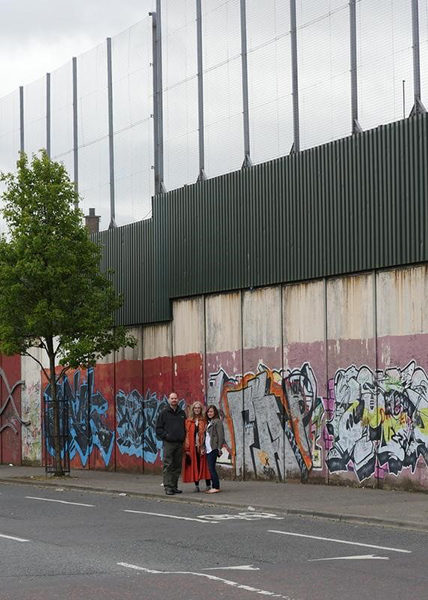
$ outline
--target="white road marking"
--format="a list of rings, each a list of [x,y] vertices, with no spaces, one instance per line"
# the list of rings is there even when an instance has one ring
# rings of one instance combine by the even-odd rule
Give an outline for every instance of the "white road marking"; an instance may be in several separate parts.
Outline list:
[[[257,567],[253,567],[253,565],[241,565],[243,566],[239,566],[219,567],[215,567],[202,569],[203,571],[216,570],[235,570],[250,571],[254,571],[259,570],[261,569]]]
[[[204,577],[208,579],[222,583],[226,585],[256,593],[260,595],[267,596],[274,598],[279,598],[283,600],[294,600],[293,598],[272,592],[245,585],[229,580],[212,575],[204,573],[185,571],[160,571],[137,566],[127,563],[121,562],[117,565],[151,574],[160,574],[164,575],[168,574],[175,575],[191,575],[199,577]]]
[[[197,517],[201,519],[223,521],[232,520],[242,520],[251,521],[263,519],[268,519],[283,520],[284,518],[271,513],[242,512],[235,514],[230,514],[208,515],[201,515]]]
[[[150,512],[145,511],[131,510],[128,509],[123,511],[124,512],[138,514],[142,514],[146,515],[162,517],[176,519],[180,520],[193,521],[206,524],[211,523],[218,523],[215,521],[211,521],[205,520],[198,518],[194,518],[178,516],[166,514]]]
[[[327,558],[313,559],[309,559],[308,562],[326,561],[333,560],[371,560],[369,559],[376,560],[389,560],[389,557],[385,557],[373,555],[361,555],[357,556],[349,556],[335,557]]]
[[[382,550],[384,550],[402,553],[412,553],[412,551],[401,549],[394,548],[362,543],[355,542],[323,537],[301,534],[292,532],[288,532],[276,530],[268,530],[269,532],[274,533],[285,535],[300,537],[319,540],[358,546],[367,547]]]
[[[0,538],[10,539],[11,540],[19,542],[29,542],[29,540],[13,536],[2,534],[0,534]]]
[[[93,506],[95,505],[82,503],[72,502],[56,499],[52,499],[39,497],[35,497],[27,496],[26,499],[30,499],[43,501],[60,503],[63,504],[79,506],[90,507],[95,507]]]

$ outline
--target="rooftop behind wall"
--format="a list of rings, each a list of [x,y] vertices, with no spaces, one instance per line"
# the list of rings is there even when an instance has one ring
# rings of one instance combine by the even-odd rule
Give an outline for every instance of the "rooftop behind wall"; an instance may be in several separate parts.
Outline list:
[[[426,114],[391,124],[331,143],[159,195],[154,198],[152,219],[100,233],[97,237],[104,246],[103,268],[114,268],[116,288],[125,294],[125,304],[117,318],[120,323],[128,325],[171,320],[171,299],[199,294],[291,282],[427,261],[428,201],[427,186],[428,118]]]

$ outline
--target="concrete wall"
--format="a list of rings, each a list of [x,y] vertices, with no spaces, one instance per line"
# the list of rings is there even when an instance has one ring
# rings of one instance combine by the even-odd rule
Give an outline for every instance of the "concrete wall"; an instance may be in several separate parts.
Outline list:
[[[67,391],[71,399],[72,463],[75,467],[153,471],[161,468],[162,449],[155,435],[155,421],[173,388],[184,406],[198,399],[219,407],[225,426],[227,443],[220,461],[224,476],[285,481],[291,479],[374,486],[389,486],[428,489],[428,309],[425,301],[428,289],[428,267],[420,266],[408,268],[178,300],[173,303],[173,322],[134,329],[139,345],[107,358],[91,372],[69,373]],[[31,425],[18,423],[22,439],[22,461],[37,462],[41,456],[39,386],[45,386],[36,369],[24,360],[21,365],[25,386],[22,398],[22,420],[31,420]],[[3,463],[10,454],[3,441]]]

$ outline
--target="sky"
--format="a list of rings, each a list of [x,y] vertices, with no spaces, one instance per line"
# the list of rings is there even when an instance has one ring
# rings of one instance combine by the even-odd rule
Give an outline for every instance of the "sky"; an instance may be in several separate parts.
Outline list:
[[[81,54],[109,37],[118,33],[144,18],[152,8],[154,0],[0,0],[0,98],[13,91],[21,85],[28,84],[65,63],[73,56]]]
[[[24,113],[25,149],[30,155],[44,146],[46,138],[45,73],[51,72],[52,136],[52,155],[73,173],[71,58],[77,55],[79,144],[79,187],[84,213],[92,206],[101,217],[101,229],[108,228],[110,217],[106,49],[105,38],[112,37],[116,220],[120,226],[150,216],[154,186],[151,19],[147,16],[157,0],[0,0],[0,171],[12,169],[19,149],[19,86],[24,85]],[[350,135],[349,0],[297,0],[300,121],[301,149],[308,148]],[[289,154],[293,143],[293,121],[289,5],[287,0],[247,0],[247,16],[250,137],[252,162],[258,163]],[[398,119],[411,111],[413,99],[411,0],[357,0],[359,119],[363,131]],[[205,171],[209,178],[241,168],[244,156],[243,135],[239,0],[202,0],[203,26]],[[164,156],[166,190],[171,190],[195,182],[198,176],[198,93],[196,47],[195,0],[162,0]],[[419,0],[422,80],[422,99],[428,106],[428,0]]]

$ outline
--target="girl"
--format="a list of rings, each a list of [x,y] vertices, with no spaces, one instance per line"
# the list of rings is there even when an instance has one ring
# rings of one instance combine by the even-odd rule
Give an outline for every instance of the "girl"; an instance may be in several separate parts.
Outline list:
[[[199,492],[199,481],[204,478],[206,482],[206,489],[210,490],[210,472],[208,468],[205,444],[205,438],[207,423],[202,404],[197,401],[191,405],[188,418],[185,423],[185,427],[186,435],[184,445],[184,456],[183,473],[182,478],[184,483],[194,482],[195,486],[194,492]]]
[[[206,491],[208,493],[216,493],[220,492],[220,484],[217,472],[216,471],[216,460],[221,454],[221,449],[225,441],[223,424],[220,419],[217,407],[211,404],[207,409],[208,424],[206,433],[205,444],[208,463],[211,478],[212,488]]]

